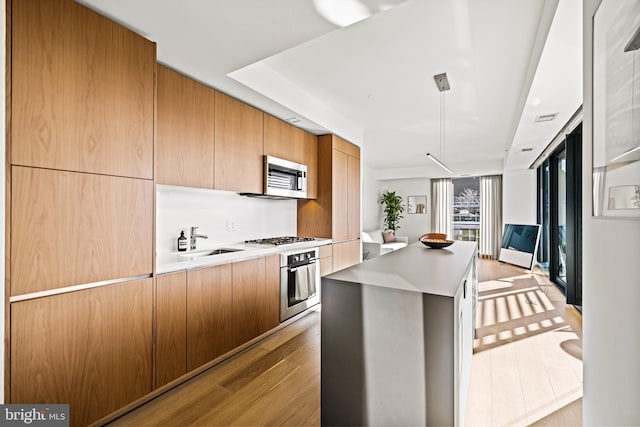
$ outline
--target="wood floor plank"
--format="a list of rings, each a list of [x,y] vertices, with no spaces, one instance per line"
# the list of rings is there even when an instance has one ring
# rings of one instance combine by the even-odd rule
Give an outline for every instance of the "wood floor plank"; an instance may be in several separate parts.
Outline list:
[[[283,360],[258,377],[220,404],[215,406],[210,410],[204,413],[195,421],[197,425],[228,426],[232,424],[234,420],[241,416],[254,402],[273,390],[279,383],[290,380],[288,379],[299,367],[292,365]]]
[[[237,391],[244,387],[249,383],[295,352],[301,347],[310,342],[318,340],[319,332],[319,324],[303,331],[297,335],[271,351],[252,363],[238,370],[231,375],[220,382],[220,385],[232,391]]]

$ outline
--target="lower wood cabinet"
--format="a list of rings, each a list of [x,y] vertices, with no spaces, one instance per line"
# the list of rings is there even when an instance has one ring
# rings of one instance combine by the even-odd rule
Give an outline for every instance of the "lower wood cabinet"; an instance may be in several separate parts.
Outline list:
[[[265,305],[266,305],[264,326],[267,327],[265,331],[274,328],[280,324],[280,254],[275,254],[265,257]]]
[[[187,372],[192,370],[231,350],[234,346],[232,325],[233,321],[232,264],[227,264],[218,266],[187,271]]]
[[[160,387],[187,373],[187,271],[181,271],[174,273],[164,274],[156,277],[156,316],[155,353],[156,357],[155,372],[155,388]]]
[[[333,273],[333,250],[332,245],[324,245],[319,247],[319,260],[320,276],[322,277],[329,274]]]
[[[361,244],[360,239],[356,239],[348,241],[336,243],[333,244],[333,271],[335,272],[359,263],[361,262],[360,255],[360,248]]]
[[[10,307],[11,315],[10,394],[8,401],[15,403],[70,404],[70,425],[77,426],[90,424],[150,392],[152,384],[152,322],[153,278],[12,303]]]
[[[233,263],[233,326],[234,346],[238,346],[258,336],[279,324],[279,279],[275,281],[275,274],[273,270],[274,262],[273,257],[268,257],[270,269],[268,284],[266,274],[267,258],[261,258]]]

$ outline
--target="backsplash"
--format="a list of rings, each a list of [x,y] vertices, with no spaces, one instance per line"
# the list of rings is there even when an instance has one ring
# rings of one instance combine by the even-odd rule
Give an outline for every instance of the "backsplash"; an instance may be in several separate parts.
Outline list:
[[[228,191],[200,189],[161,185],[157,185],[156,200],[156,249],[157,253],[177,251],[177,240],[181,230],[185,230],[185,236],[189,237],[190,226],[198,226],[198,233],[208,235],[208,239],[197,239],[198,249],[216,248],[222,245],[240,242],[245,240],[297,234],[297,200],[271,200],[245,197]],[[235,226],[235,231],[228,231],[228,225]]]

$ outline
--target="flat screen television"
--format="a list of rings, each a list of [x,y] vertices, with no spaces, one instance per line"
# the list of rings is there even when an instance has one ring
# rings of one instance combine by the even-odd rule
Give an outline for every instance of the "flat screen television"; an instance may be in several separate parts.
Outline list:
[[[540,225],[505,224],[504,228],[501,248],[500,252],[499,261],[517,265],[528,269],[532,268],[535,255],[539,239],[540,229]]]

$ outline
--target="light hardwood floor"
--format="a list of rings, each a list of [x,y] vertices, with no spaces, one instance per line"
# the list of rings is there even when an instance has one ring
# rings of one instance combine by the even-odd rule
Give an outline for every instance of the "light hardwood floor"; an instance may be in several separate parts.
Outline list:
[[[483,259],[480,263],[480,289],[477,324],[478,330],[472,365],[472,375],[466,424],[474,426],[529,425],[580,425],[582,404],[581,315],[572,307],[565,305],[563,295],[541,275],[531,275],[523,269]],[[113,422],[112,426],[172,426],[265,425],[320,426],[320,313],[313,310],[310,314],[253,346]]]
[[[250,426],[267,425],[320,426],[320,312],[312,311],[308,315],[255,345],[210,369],[113,422],[111,426],[224,426],[241,425]]]
[[[520,268],[491,261],[482,261],[480,265],[479,297],[476,323],[477,327],[466,421],[467,426],[510,426],[533,425],[577,426],[582,424],[582,333],[581,316],[574,307],[566,304],[564,295],[542,274],[532,274]]]

